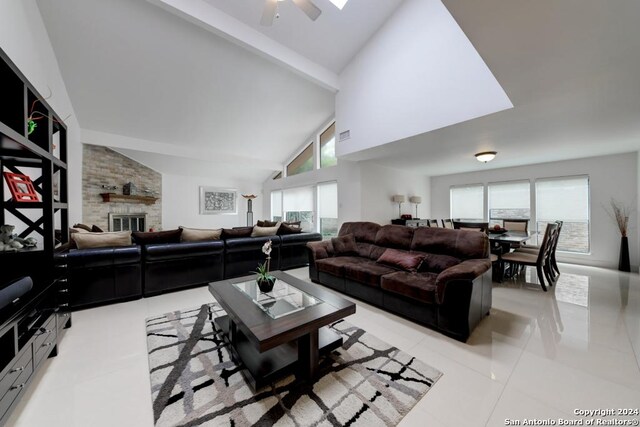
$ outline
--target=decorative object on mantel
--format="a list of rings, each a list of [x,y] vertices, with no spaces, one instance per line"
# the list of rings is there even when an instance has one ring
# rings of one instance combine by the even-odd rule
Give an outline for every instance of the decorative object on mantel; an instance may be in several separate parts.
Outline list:
[[[0,251],[17,251],[24,248],[34,248],[37,244],[37,240],[32,237],[22,238],[14,233],[15,226],[7,224],[0,226]]]
[[[261,292],[266,293],[270,292],[273,288],[276,280],[276,278],[270,274],[270,262],[271,258],[270,256],[272,249],[272,242],[270,239],[262,246],[262,251],[266,256],[266,260],[263,264],[259,264],[256,271],[257,275],[256,281]]]
[[[3,174],[12,196],[14,202],[39,202],[38,196],[30,177],[26,175],[8,172],[4,172]]]
[[[417,196],[412,196],[409,198],[409,202],[415,204],[416,214],[414,219],[420,219],[418,216],[418,205],[422,203],[421,197]]]
[[[405,202],[405,196],[403,195],[394,195],[392,196],[392,200],[394,203],[398,203],[399,207],[399,214],[398,216],[400,219],[401,215],[401,204]]]
[[[247,200],[247,226],[253,226],[253,221],[252,200],[256,198],[257,198],[257,196],[252,194],[248,195],[243,195],[241,196]]]
[[[237,191],[233,189],[221,189],[219,188],[200,186],[200,214],[218,214],[237,215],[237,205],[236,201],[237,195]]]
[[[621,236],[621,242],[619,258],[619,264],[618,269],[621,271],[630,272],[630,261],[628,239],[628,225],[630,216],[634,209],[612,198],[610,202],[611,210],[605,209],[605,210],[615,221]]]
[[[131,182],[129,182],[123,185],[123,195],[136,196],[138,192],[137,187]]]
[[[112,191],[117,189],[120,187],[113,185],[109,185],[103,184],[99,187],[103,189]]]
[[[104,202],[119,203],[140,203],[148,205],[154,204],[158,199],[157,197],[144,196],[134,195],[122,195],[114,193],[100,193]]]

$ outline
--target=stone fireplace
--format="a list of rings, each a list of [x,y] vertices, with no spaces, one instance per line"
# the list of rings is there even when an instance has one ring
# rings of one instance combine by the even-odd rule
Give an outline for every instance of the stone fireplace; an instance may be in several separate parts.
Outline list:
[[[83,223],[90,226],[95,224],[104,230],[114,231],[121,230],[161,230],[162,224],[162,178],[161,174],[137,162],[106,147],[83,144]],[[128,200],[124,197],[115,198],[111,201],[104,201],[100,193],[113,193],[119,195],[123,195],[123,186],[131,181],[138,189],[139,195],[144,196],[152,195],[158,199],[154,202],[146,203],[132,199]]]

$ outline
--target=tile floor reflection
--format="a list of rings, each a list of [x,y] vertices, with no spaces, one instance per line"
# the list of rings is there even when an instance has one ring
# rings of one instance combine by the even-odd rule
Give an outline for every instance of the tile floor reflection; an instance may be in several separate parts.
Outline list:
[[[348,320],[443,371],[444,376],[399,425],[404,426],[505,426],[505,419],[573,419],[574,409],[640,408],[640,276],[611,270],[561,264],[562,275],[549,292],[542,292],[534,272],[528,270],[521,279],[494,285],[492,312],[474,332],[465,345],[419,325],[358,301],[357,313]],[[73,327],[62,342],[58,358],[49,359],[9,421],[8,426],[153,426],[144,326],[145,317],[202,304],[212,299],[205,287],[130,302],[75,312]],[[299,278],[308,279],[306,268],[290,271]]]

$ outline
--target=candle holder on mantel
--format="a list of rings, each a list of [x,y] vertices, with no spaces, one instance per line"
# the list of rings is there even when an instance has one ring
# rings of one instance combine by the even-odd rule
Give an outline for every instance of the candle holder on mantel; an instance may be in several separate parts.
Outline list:
[[[252,200],[258,197],[255,195],[251,194],[249,195],[242,195],[246,200],[247,198],[247,226],[253,226],[253,221]]]

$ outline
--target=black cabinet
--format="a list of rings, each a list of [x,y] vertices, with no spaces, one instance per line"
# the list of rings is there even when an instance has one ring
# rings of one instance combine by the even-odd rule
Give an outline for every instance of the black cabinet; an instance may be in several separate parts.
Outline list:
[[[3,182],[0,186],[0,225],[8,224],[15,226],[14,234],[24,239],[31,237],[38,241],[35,247],[0,252],[0,288],[18,277],[30,276],[33,281],[33,289],[0,310],[0,425],[4,424],[46,358],[56,355],[61,336],[72,323],[64,301],[66,268],[55,268],[54,255],[68,240],[67,143],[67,130],[62,120],[44,99],[0,48],[0,170],[0,179],[5,180],[5,174],[17,175],[32,182],[34,193],[27,201],[14,197],[9,186]]]

